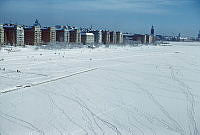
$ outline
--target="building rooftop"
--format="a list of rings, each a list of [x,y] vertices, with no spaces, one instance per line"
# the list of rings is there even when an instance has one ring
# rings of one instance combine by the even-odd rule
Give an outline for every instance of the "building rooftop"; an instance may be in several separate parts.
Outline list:
[[[87,33],[83,32],[85,33],[81,33],[81,35],[85,35],[90,36],[88,35],[92,36],[95,34],[91,33]]]
[[[63,28],[56,28],[57,31],[61,30],[60,31],[65,29]]]
[[[16,28],[16,25],[14,24],[4,24],[3,27],[6,28]]]
[[[24,29],[30,29],[34,26],[24,26]]]
[[[43,27],[40,29],[45,30],[49,29],[47,28],[49,27]]]

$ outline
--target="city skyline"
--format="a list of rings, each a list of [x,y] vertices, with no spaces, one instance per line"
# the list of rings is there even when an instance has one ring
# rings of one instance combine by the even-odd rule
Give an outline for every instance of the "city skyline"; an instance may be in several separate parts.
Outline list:
[[[198,14],[199,10],[200,2],[197,0],[152,0],[154,1],[146,0],[103,0],[99,1],[95,0],[66,0],[68,1],[60,0],[45,0],[41,1],[37,0],[23,0],[19,1],[15,0],[0,0],[0,23],[8,22],[11,21],[15,23],[30,25],[33,23],[36,18],[38,18],[42,26],[51,25],[61,24],[65,25],[68,24],[80,27],[87,27],[91,25],[98,29],[102,29],[119,30],[125,32],[140,33],[144,34],[146,33],[150,33],[150,27],[154,25],[156,34],[172,35],[176,35],[179,33],[184,36],[193,36],[197,37],[198,32],[200,28],[200,18]]]

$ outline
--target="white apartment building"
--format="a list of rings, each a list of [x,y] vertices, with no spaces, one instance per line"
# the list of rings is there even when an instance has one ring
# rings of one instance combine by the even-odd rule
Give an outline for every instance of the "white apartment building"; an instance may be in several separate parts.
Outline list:
[[[81,33],[81,42],[84,44],[93,44],[94,42],[94,34],[92,33]]]
[[[0,24],[0,45],[4,44],[4,30],[3,25]]]

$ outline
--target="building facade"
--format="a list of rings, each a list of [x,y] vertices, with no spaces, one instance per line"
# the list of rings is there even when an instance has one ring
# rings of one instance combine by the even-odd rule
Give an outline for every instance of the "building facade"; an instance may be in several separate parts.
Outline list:
[[[162,41],[163,39],[163,35],[156,35],[155,37],[156,41]]]
[[[152,35],[146,35],[146,43],[148,44],[152,44],[154,39],[154,36]]]
[[[108,31],[102,31],[102,43],[105,44],[109,44],[110,42],[110,32]]]
[[[123,44],[135,44],[135,41],[133,41],[133,35],[130,33],[123,33]]]
[[[17,31],[16,34],[16,45],[24,45],[24,28],[21,26],[15,26],[17,27],[16,30]]]
[[[69,43],[70,38],[70,34],[68,28],[64,26],[59,26],[61,27],[57,27],[56,30],[56,41],[58,42]]]
[[[40,26],[32,26],[30,27],[25,27],[24,30],[24,41],[26,45],[40,45],[42,42],[41,38],[42,40],[42,34]]]
[[[80,44],[81,42],[81,33],[80,29],[74,28],[69,31],[70,35],[70,43],[75,43]]]
[[[116,32],[116,43],[118,44],[122,44],[123,42],[123,34],[120,32]]]
[[[200,31],[199,29],[198,38],[200,41]]]
[[[64,41],[65,43],[69,43],[70,41],[70,33],[68,28],[66,28],[68,27],[64,28]]]
[[[132,36],[133,41],[137,41],[139,43],[146,44],[147,42],[147,35],[135,34]]]
[[[24,45],[24,28],[22,26],[13,24],[5,24],[4,27],[4,40],[5,44],[16,45]]]
[[[54,27],[45,27],[41,29],[42,33],[42,42],[45,44],[51,43],[55,43],[56,41],[56,28]]]
[[[110,44],[116,44],[117,36],[116,37],[116,32],[112,31],[110,33]]]
[[[88,44],[94,44],[94,34],[92,33],[88,33],[85,32],[81,33],[81,43],[85,44],[83,45]]]
[[[94,43],[97,44],[102,44],[102,31],[100,30],[96,30],[94,31],[89,31],[89,32],[94,34]]]
[[[3,45],[4,43],[4,30],[3,25],[0,25],[0,45]]]

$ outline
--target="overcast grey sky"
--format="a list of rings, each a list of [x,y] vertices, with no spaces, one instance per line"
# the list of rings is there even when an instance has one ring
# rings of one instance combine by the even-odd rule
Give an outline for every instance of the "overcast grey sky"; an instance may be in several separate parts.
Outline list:
[[[200,27],[200,0],[0,0],[0,22],[2,23],[6,21],[9,22],[10,20],[17,23],[31,25],[36,18],[38,18],[43,26],[46,25],[50,25],[61,24],[65,25],[67,24],[79,26],[88,26],[92,25],[98,28],[104,29],[119,30],[124,32],[141,33],[149,33],[150,26],[155,24],[156,34],[173,34],[177,35],[179,32],[183,35],[187,35],[196,36]]]

